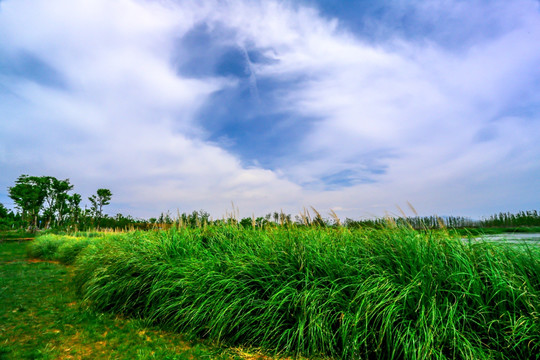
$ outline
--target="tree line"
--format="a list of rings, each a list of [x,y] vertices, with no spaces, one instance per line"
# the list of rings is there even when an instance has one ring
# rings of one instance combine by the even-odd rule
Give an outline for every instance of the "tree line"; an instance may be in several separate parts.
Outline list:
[[[201,227],[226,223],[244,227],[263,228],[279,226],[304,226],[327,227],[345,226],[351,228],[381,228],[389,224],[411,227],[415,229],[460,228],[528,227],[540,226],[540,213],[535,210],[513,213],[500,213],[481,220],[475,220],[466,217],[452,216],[440,217],[436,216],[392,217],[360,220],[346,219],[343,223],[334,212],[330,211],[330,217],[325,218],[313,207],[311,212],[305,209],[293,219],[292,215],[281,212],[269,213],[262,217],[248,217],[240,219],[236,210],[221,219],[213,220],[207,212],[203,210],[179,214],[175,218],[168,212],[156,218],[138,219],[120,214],[112,216],[103,213],[104,206],[109,205],[113,194],[109,189],[101,188],[88,198],[91,207],[81,208],[82,195],[73,192],[74,187],[68,178],[61,180],[51,176],[38,176],[20,175],[13,186],[8,188],[8,193],[18,211],[10,211],[0,202],[0,229],[25,229],[33,231],[43,229],[85,230],[99,228],[122,229],[147,229],[176,227]]]
[[[247,228],[260,228],[297,226],[304,227],[330,227],[367,228],[380,229],[388,226],[409,227],[419,230],[428,229],[441,229],[445,228],[454,229],[508,228],[531,227],[540,227],[540,213],[536,210],[520,212],[516,214],[508,213],[502,213],[478,220],[460,216],[446,216],[442,217],[436,216],[390,217],[356,220],[347,218],[342,222],[335,213],[331,212],[329,217],[324,217],[313,208],[311,212],[306,210],[295,216],[281,212],[269,213],[262,217],[247,217],[240,219],[232,214],[221,219],[213,220],[208,213],[203,210],[179,214],[175,218],[169,213],[163,213],[157,218],[150,218],[147,223],[147,228],[193,227],[191,228],[203,227],[207,225],[229,224]]]
[[[22,175],[17,178],[14,186],[8,188],[8,195],[13,201],[18,212],[9,211],[0,203],[0,224],[4,227],[25,227],[29,230],[56,228],[74,228],[86,225],[99,227],[101,221],[108,216],[103,214],[103,207],[109,204],[113,194],[109,189],[101,188],[93,195],[89,196],[90,207],[83,210],[81,206],[82,196],[77,193],[72,193],[74,187],[68,179],[58,179],[52,176],[36,176]]]

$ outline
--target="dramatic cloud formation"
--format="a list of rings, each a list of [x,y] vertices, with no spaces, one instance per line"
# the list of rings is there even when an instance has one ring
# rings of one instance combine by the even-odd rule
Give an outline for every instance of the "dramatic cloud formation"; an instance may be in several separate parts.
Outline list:
[[[351,1],[346,5],[324,0],[297,2],[269,1],[204,1],[4,0],[0,2],[0,180],[0,202],[11,206],[6,190],[21,173],[70,178],[76,191],[88,196],[99,187],[108,187],[115,193],[109,211],[148,217],[167,211],[205,209],[219,218],[234,202],[244,216],[282,209],[294,213],[311,204],[323,211],[333,208],[342,216],[380,215],[410,200],[422,214],[488,215],[494,212],[533,209],[539,204],[540,152],[540,6],[537,0],[378,2]]]

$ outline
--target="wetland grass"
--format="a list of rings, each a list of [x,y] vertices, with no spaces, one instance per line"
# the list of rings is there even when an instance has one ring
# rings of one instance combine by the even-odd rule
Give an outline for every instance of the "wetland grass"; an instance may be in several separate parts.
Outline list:
[[[540,352],[540,256],[538,247],[516,247],[504,244],[468,243],[444,231],[421,231],[397,227],[379,230],[335,228],[280,227],[263,230],[225,226],[210,226],[197,229],[177,229],[109,235],[87,242],[76,250],[74,284],[79,294],[97,310],[148,320],[161,327],[200,338],[207,338],[232,346],[259,347],[277,355],[355,359],[537,359]],[[39,247],[42,239],[37,239],[34,246]]]

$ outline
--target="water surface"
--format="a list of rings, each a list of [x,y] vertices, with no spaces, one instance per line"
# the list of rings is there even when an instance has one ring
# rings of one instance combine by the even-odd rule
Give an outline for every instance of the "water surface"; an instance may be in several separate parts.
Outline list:
[[[502,234],[484,235],[470,238],[471,240],[476,241],[488,241],[505,243],[532,244],[536,245],[540,245],[540,233],[504,233]],[[469,238],[465,238],[466,240]]]

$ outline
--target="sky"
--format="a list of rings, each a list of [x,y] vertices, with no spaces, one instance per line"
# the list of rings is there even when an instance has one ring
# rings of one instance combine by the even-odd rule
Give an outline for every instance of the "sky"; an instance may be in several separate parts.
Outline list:
[[[540,2],[536,0],[389,0],[313,1],[235,0],[0,0],[0,203],[13,208],[8,191],[20,174],[68,178],[85,200],[99,188],[109,188],[114,196],[104,212],[147,218],[169,211],[173,215],[203,209],[218,219],[236,207],[242,217],[277,211],[295,214],[313,205],[323,216],[333,209],[341,218],[359,219],[397,213],[411,203],[420,215],[451,215],[478,218],[500,212],[539,209],[540,199]]]

